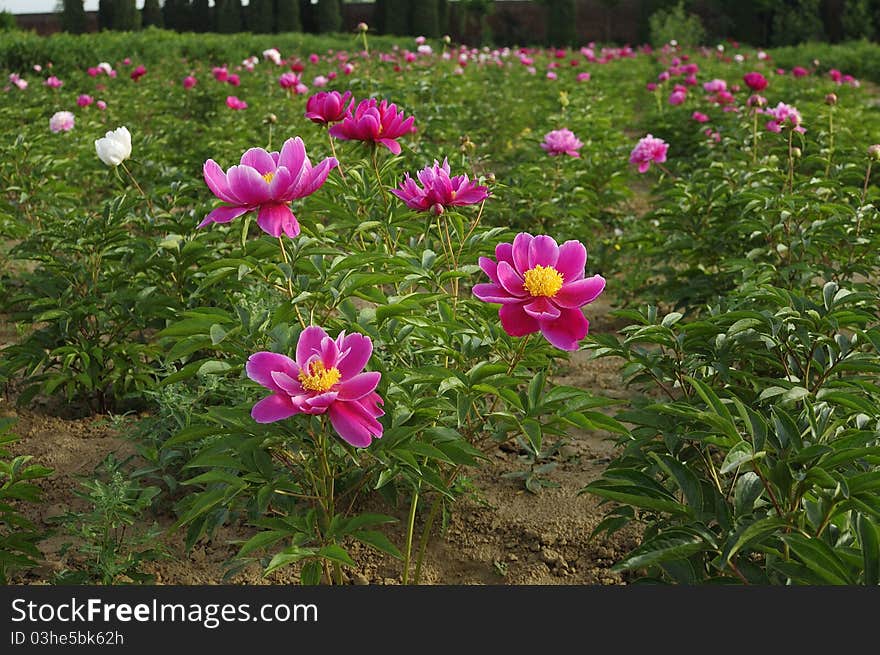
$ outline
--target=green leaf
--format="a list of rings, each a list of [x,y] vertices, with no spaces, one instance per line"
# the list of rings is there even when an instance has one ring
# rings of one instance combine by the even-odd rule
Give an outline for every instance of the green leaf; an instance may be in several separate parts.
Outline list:
[[[728,451],[720,469],[721,474],[725,474],[737,468],[743,464],[754,460],[764,456],[763,452],[755,454],[750,443],[746,441],[741,441]]]
[[[698,533],[685,528],[672,528],[653,537],[628,554],[626,558],[612,567],[611,571],[619,571],[646,567],[666,561],[685,559],[699,552],[704,551],[709,547]]]
[[[264,571],[264,577],[278,569],[301,560],[315,555],[314,549],[308,548],[304,548],[297,546],[291,546],[276,554]]]
[[[244,557],[252,552],[269,546],[285,538],[290,536],[290,532],[271,530],[269,531],[263,531],[256,534],[246,541],[241,547],[238,554],[239,557]]]
[[[355,563],[350,557],[346,550],[337,544],[330,544],[323,547],[317,551],[317,555],[322,558],[342,564],[354,567],[357,565]]]
[[[703,506],[703,496],[700,481],[694,473],[680,462],[671,456],[658,454],[650,451],[648,455],[673,479],[681,490],[689,506],[696,511],[700,511]]]
[[[773,533],[781,530],[787,525],[785,521],[779,517],[771,516],[749,523],[742,525],[728,540],[722,553],[722,558],[723,562],[727,563],[743,548]]]
[[[863,575],[862,584],[875,587],[880,584],[880,529],[867,517],[858,513],[856,520],[856,525],[863,557]]]
[[[396,546],[389,540],[385,534],[379,531],[365,530],[352,533],[353,537],[362,542],[375,548],[380,551],[390,555],[397,559],[403,559],[402,555]]]
[[[806,537],[798,533],[782,534],[781,539],[790,547],[792,554],[802,561],[806,567],[829,584],[840,585],[853,585],[854,581],[845,565],[836,554],[823,540]]]

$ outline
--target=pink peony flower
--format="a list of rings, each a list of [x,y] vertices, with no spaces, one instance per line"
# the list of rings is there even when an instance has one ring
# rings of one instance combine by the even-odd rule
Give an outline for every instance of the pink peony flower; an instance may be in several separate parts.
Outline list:
[[[668,103],[675,106],[680,105],[684,103],[686,99],[686,92],[679,91],[675,91],[668,97]]]
[[[552,71],[548,71],[546,74],[546,78],[550,80],[556,80],[558,77],[556,73]]]
[[[143,65],[139,65],[132,71],[130,75],[131,79],[137,82],[139,79],[147,73],[147,69]]]
[[[704,83],[703,86],[704,90],[709,93],[717,93],[727,91],[727,85],[725,81],[721,79],[714,79],[709,82]]]
[[[247,108],[248,106],[246,102],[240,99],[235,96],[227,96],[226,101],[227,106],[231,109],[236,110],[242,110]]]
[[[327,92],[323,91],[309,97],[306,103],[305,117],[316,123],[323,124],[339,122],[351,113],[354,103],[351,91],[347,91],[342,95],[336,91]]]
[[[662,139],[656,138],[649,134],[639,141],[632,151],[629,162],[632,164],[637,164],[639,173],[646,173],[652,162],[661,163],[665,162],[667,151],[669,146]]]
[[[709,116],[703,113],[698,111],[694,111],[692,115],[692,119],[699,123],[705,123],[710,120]]]
[[[401,151],[401,145],[395,140],[415,130],[413,116],[404,119],[404,111],[398,112],[395,104],[390,104],[383,100],[377,103],[376,99],[370,98],[359,103],[353,114],[345,117],[342,122],[330,128],[330,134],[337,139],[346,140],[357,140],[381,144],[389,149],[393,154],[398,155]]]
[[[285,72],[279,77],[278,81],[278,85],[285,89],[290,89],[296,86],[300,82],[299,77],[295,73],[291,72]]]
[[[184,89],[187,90],[192,89],[197,83],[197,79],[191,75],[184,78],[182,84]]]
[[[744,74],[743,79],[748,87],[754,92],[762,92],[768,85],[768,80],[760,73],[754,72]]]
[[[586,249],[579,241],[571,240],[559,246],[550,236],[519,233],[512,243],[501,243],[495,249],[496,261],[485,257],[479,258],[479,265],[492,282],[474,285],[473,294],[482,301],[501,304],[499,315],[503,329],[511,336],[522,336],[540,331],[551,344],[559,349],[571,351],[578,349],[578,342],[588,334],[589,325],[580,308],[596,299],[605,288],[605,279],[598,274],[585,279]]]
[[[227,69],[224,65],[224,67],[214,67],[212,70],[212,74],[216,81],[221,82],[226,82],[228,78],[229,74]]]
[[[253,405],[251,416],[259,423],[269,423],[285,419],[297,414],[321,415],[328,414],[331,424],[342,439],[358,448],[368,447],[373,438],[381,438],[384,429],[377,419],[385,414],[379,406],[384,403],[375,390],[381,378],[380,372],[363,372],[364,367],[372,354],[372,343],[369,337],[356,333],[346,335],[343,330],[334,341],[321,327],[309,326],[301,333],[297,345],[295,361],[281,354],[263,351],[250,356],[246,365],[248,377],[274,393]]]
[[[313,80],[313,86],[318,87],[325,87],[328,82],[328,77],[321,75],[317,75]]]
[[[405,178],[398,188],[390,191],[398,197],[411,209],[421,212],[430,210],[437,215],[443,214],[445,208],[451,206],[464,206],[479,203],[486,199],[489,195],[487,187],[478,185],[465,175],[450,177],[450,169],[448,161],[445,157],[442,166],[435,160],[433,166],[426,167],[417,174],[421,187],[406,173]]]
[[[45,80],[44,85],[55,89],[63,87],[63,82],[55,76],[50,76]]]
[[[544,140],[541,144],[541,148],[545,150],[551,156],[557,156],[563,154],[567,154],[575,158],[580,158],[578,151],[584,144],[567,128],[549,132],[545,135]]]
[[[97,108],[102,111],[106,109],[108,107],[107,106],[106,102],[102,100],[98,100],[96,104]]]
[[[578,82],[586,82],[590,80],[592,75],[588,72],[582,72],[584,73],[579,73],[576,78]]]
[[[49,123],[50,130],[54,133],[65,132],[73,129],[75,122],[75,117],[70,111],[58,111],[50,118]]]
[[[803,77],[808,75],[810,73],[804,68],[799,66],[795,66],[792,70],[792,75],[795,77]]]
[[[77,105],[81,107],[85,107],[89,106],[94,103],[94,99],[92,96],[85,94],[80,94],[77,99]]]
[[[806,130],[801,126],[802,118],[799,112],[795,107],[779,102],[775,108],[766,109],[763,113],[771,116],[771,120],[767,122],[765,127],[769,131],[777,133],[781,132],[784,127],[791,127],[794,131],[803,134]]]
[[[235,74],[228,74],[226,81],[228,84],[236,87],[240,86],[240,79],[239,75]]]
[[[212,158],[204,163],[204,179],[214,195],[227,204],[216,208],[208,214],[198,227],[203,227],[213,222],[226,223],[250,211],[258,211],[258,225],[265,233],[277,238],[283,233],[292,238],[298,235],[300,230],[299,224],[289,205],[292,201],[312,194],[323,184],[332,168],[338,165],[338,161],[333,157],[325,159],[313,168],[300,137],[286,140],[280,152],[269,153],[261,148],[251,148],[242,155],[240,165],[230,167],[225,173]]]

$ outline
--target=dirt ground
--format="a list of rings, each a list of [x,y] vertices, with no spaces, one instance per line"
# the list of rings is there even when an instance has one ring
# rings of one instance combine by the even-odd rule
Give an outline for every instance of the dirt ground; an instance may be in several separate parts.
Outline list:
[[[474,491],[456,504],[446,529],[430,541],[421,581],[428,584],[624,584],[626,580],[609,567],[636,544],[634,531],[622,531],[611,538],[589,536],[605,512],[595,497],[577,492],[600,474],[614,453],[614,442],[607,433],[573,432],[553,460],[557,466],[544,477],[553,483],[536,494],[526,490],[522,480],[504,476],[527,467],[514,447],[497,448],[482,469],[466,471]],[[73,420],[56,417],[39,407],[17,408],[11,398],[0,398],[0,415],[17,417],[13,432],[21,438],[13,450],[34,456],[35,461],[53,469],[53,475],[40,483],[44,493],[43,502],[28,509],[27,516],[42,528],[55,529],[55,534],[39,544],[45,563],[16,581],[41,584],[72,564],[62,547],[69,539],[50,521],[82,503],[73,495],[81,476],[87,476],[111,452],[121,460],[135,452],[134,446],[105,415]],[[173,557],[145,565],[158,584],[281,584],[295,581],[294,570],[281,570],[265,579],[256,563],[225,580],[226,565],[238,548],[233,542],[248,538],[253,531],[242,525],[227,525],[211,539],[202,539],[189,553],[184,550],[182,531],[172,531],[174,517],[170,514],[147,517],[166,529],[164,541]],[[588,389],[601,396],[620,397],[620,377],[614,360],[592,360],[586,353],[576,353],[556,381]],[[401,563],[357,543],[349,550],[360,568],[346,571],[346,581],[353,584],[399,584]],[[609,306],[597,303],[590,306],[593,331],[614,330],[617,326],[606,316]],[[389,537],[398,545],[403,545],[403,507]],[[15,336],[9,325],[0,323],[0,342],[9,343]]]

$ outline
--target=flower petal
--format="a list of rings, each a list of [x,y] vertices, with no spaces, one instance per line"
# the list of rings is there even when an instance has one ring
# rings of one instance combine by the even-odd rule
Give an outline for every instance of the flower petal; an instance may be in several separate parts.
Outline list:
[[[381,373],[377,372],[363,372],[342,382],[337,386],[338,398],[341,401],[353,401],[361,398],[374,391],[381,378]]]
[[[358,374],[363,370],[371,356],[373,351],[371,339],[364,335],[357,333],[353,333],[345,337],[340,348],[341,356],[337,363],[336,367],[340,372],[342,381],[352,378]]]
[[[257,170],[248,166],[232,166],[227,173],[227,179],[231,192],[244,204],[254,206],[265,203],[270,199],[269,190],[269,185]]]
[[[251,355],[246,364],[246,373],[250,379],[267,388],[277,392],[285,391],[275,381],[272,375],[275,372],[281,372],[294,379],[298,376],[299,368],[295,362],[287,356],[267,351],[261,351]]]
[[[220,206],[211,211],[197,227],[200,228],[208,225],[211,223],[227,223],[249,211],[249,208],[244,206]]]
[[[299,337],[296,352],[296,362],[300,368],[304,368],[309,358],[313,355],[320,353],[321,343],[323,339],[328,337],[327,333],[319,326],[309,326],[303,330]]]
[[[558,259],[555,268],[563,277],[565,283],[571,282],[583,278],[585,266],[587,259],[587,251],[583,244],[575,240],[565,241],[560,247]]]
[[[373,437],[378,438],[382,436],[382,426],[359,402],[336,402],[329,407],[329,415],[331,423],[339,435],[346,441],[355,447],[362,448],[369,446]]]
[[[208,159],[203,166],[203,174],[205,181],[212,193],[225,202],[232,204],[238,204],[238,200],[232,193],[229,186],[226,175],[218,164],[212,159]]]
[[[240,162],[242,166],[248,166],[254,168],[261,176],[267,173],[276,171],[276,163],[270,154],[262,148],[251,148],[242,155]]]
[[[525,313],[540,321],[552,321],[560,316],[560,309],[552,303],[545,297],[537,297],[523,307]]]
[[[483,283],[473,286],[473,294],[480,300],[484,302],[505,304],[512,303],[521,303],[523,299],[519,297],[513,296],[507,292],[504,288],[499,285],[491,283]]]
[[[526,314],[521,304],[503,304],[499,310],[499,317],[505,332],[511,336],[522,336],[536,332],[540,329],[538,321]]]
[[[527,270],[531,269],[538,265],[545,267],[555,267],[559,256],[559,249],[556,242],[553,238],[546,235],[539,235],[534,238],[529,247],[528,266]]]
[[[295,138],[286,140],[283,145],[279,156],[278,165],[286,167],[291,173],[294,178],[298,176],[303,166],[306,156],[306,152],[304,144],[300,136]]]
[[[292,238],[296,237],[300,231],[300,226],[290,208],[287,204],[264,204],[260,208],[257,222],[260,228],[269,235],[278,238],[283,233]]]
[[[480,257],[478,261],[480,267],[492,281],[497,284],[498,283],[497,272],[497,263],[492,259],[485,257]]]
[[[298,411],[287,394],[273,394],[256,403],[252,408],[251,415],[254,420],[259,423],[270,423],[288,418],[298,412]]]
[[[527,233],[518,233],[513,242],[512,251],[513,265],[517,272],[523,273],[529,269],[529,259],[528,255],[530,247],[534,237]]]
[[[573,351],[578,349],[578,342],[588,334],[589,323],[579,309],[563,309],[559,318],[551,321],[540,321],[540,329],[544,337],[554,346],[562,350]]]
[[[564,284],[554,297],[554,301],[559,307],[566,308],[578,308],[593,301],[601,294],[605,287],[606,283],[605,279],[599,275],[595,275],[591,277]]]
[[[497,272],[499,283],[507,292],[516,297],[523,298],[528,295],[523,285],[523,280],[511,266],[506,262],[500,262],[497,268]]]

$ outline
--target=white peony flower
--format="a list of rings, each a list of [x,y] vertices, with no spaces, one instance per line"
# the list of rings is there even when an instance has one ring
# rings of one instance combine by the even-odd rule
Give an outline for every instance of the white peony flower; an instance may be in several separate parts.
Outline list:
[[[96,151],[98,156],[102,162],[109,166],[117,166],[130,157],[132,152],[131,135],[128,129],[124,126],[112,131],[108,131],[104,137],[96,140],[95,145]]]

